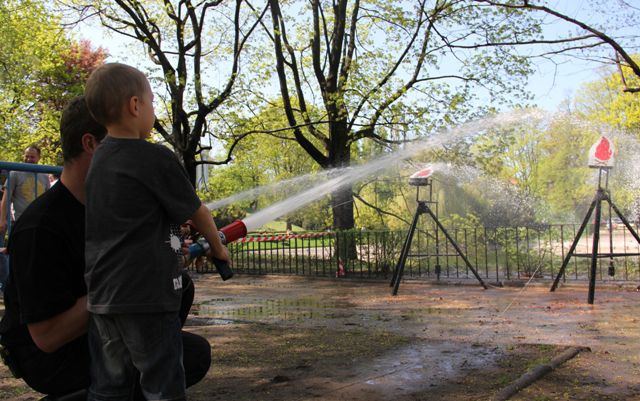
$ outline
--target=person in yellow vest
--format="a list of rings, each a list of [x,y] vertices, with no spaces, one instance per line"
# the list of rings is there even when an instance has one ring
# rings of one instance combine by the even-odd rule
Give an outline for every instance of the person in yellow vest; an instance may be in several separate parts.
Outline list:
[[[0,210],[0,235],[4,235],[7,229],[9,218],[16,221],[29,204],[38,196],[45,192],[50,186],[47,174],[37,174],[29,172],[17,171],[11,171],[4,187]],[[28,163],[37,164],[41,157],[41,150],[37,145],[33,144],[25,149],[23,156],[23,162]],[[9,216],[10,211],[12,212],[10,217]]]

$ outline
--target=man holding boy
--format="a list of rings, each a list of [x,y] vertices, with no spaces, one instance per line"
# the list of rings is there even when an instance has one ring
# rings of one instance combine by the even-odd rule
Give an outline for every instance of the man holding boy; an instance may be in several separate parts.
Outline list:
[[[87,179],[86,248],[86,281],[88,293],[88,308],[91,313],[89,325],[89,343],[91,354],[91,383],[88,400],[127,399],[138,370],[140,387],[147,400],[185,400],[185,382],[178,312],[183,285],[178,258],[181,252],[179,225],[190,218],[211,246],[211,256],[230,263],[228,252],[221,242],[210,212],[197,196],[176,156],[167,148],[147,141],[155,121],[152,90],[144,74],[132,67],[116,63],[101,66],[92,73],[86,85],[85,96],[91,115],[108,129],[107,135],[94,155]]]
[[[13,272],[5,292],[5,312],[0,325],[1,342],[8,359],[5,363],[33,389],[46,394],[61,395],[85,389],[89,386],[89,351],[87,337],[88,312],[86,306],[86,288],[84,280],[85,262],[84,258],[85,224],[85,178],[95,149],[106,134],[106,129],[91,118],[84,100],[81,96],[72,100],[64,110],[61,121],[61,142],[64,160],[64,168],[59,183],[33,202],[13,228],[9,243]],[[183,331],[184,362],[188,385],[195,384],[205,376],[210,365],[210,346],[205,338]],[[193,285],[183,293],[182,317],[186,319],[193,297]],[[134,399],[143,399],[140,393]]]

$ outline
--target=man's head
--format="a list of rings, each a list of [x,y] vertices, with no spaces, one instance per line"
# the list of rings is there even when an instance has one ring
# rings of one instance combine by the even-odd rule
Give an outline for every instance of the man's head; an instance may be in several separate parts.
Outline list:
[[[155,117],[153,113],[153,95],[148,81],[143,73],[128,65],[117,63],[108,63],[95,70],[88,79],[85,90],[85,96],[88,107],[96,121],[108,127],[121,122],[125,116],[133,115],[139,117],[134,128],[145,129],[149,125],[148,132],[152,128]]]
[[[26,163],[37,164],[40,159],[41,155],[41,151],[38,145],[33,144],[28,146],[25,150],[23,154],[23,161]]]
[[[84,149],[83,141],[87,140],[86,134],[92,136],[95,141],[99,143],[105,136],[107,132],[106,128],[94,120],[89,112],[84,96],[79,96],[70,101],[63,111],[60,126],[61,142],[64,161],[67,162],[71,161],[83,153]]]

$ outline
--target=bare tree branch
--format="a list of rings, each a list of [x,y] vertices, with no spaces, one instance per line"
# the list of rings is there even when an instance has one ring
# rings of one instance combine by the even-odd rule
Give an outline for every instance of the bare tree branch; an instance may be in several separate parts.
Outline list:
[[[472,0],[476,2],[509,9],[524,9],[538,11],[554,16],[560,19],[577,26],[593,35],[609,45],[627,64],[636,76],[640,77],[640,66],[623,47],[619,42],[605,33],[582,21],[578,20],[551,8],[544,6],[532,5],[529,1],[525,1],[520,5],[490,0]]]
[[[273,24],[274,42],[276,61],[276,69],[279,79],[280,89],[282,98],[284,105],[284,110],[290,127],[297,127],[298,125],[292,109],[292,105],[288,89],[286,73],[284,67],[283,36],[287,34],[283,28],[284,26],[278,0],[269,0]],[[322,166],[328,166],[328,158],[307,139],[299,128],[294,128],[294,134],[296,139],[315,161]]]
[[[362,197],[358,194],[354,193],[353,196],[361,202],[368,207],[372,208],[374,210],[379,214],[383,215],[387,215],[399,220],[410,226],[411,222],[405,219],[401,216],[378,207],[368,202]]]

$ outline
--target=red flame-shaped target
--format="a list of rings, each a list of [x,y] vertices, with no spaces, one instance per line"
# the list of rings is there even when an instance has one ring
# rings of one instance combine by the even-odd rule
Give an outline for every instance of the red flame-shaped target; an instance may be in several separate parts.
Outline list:
[[[433,172],[433,169],[430,167],[426,167],[413,174],[409,178],[409,184],[416,186],[424,186],[429,184],[429,178]]]
[[[415,173],[410,177],[414,178],[424,178],[428,177],[432,174],[433,170],[430,168],[425,168]]]
[[[611,150],[611,145],[608,139],[604,137],[601,137],[599,142],[596,147],[595,154],[596,159],[603,161],[608,161],[611,157],[613,153],[612,148]]]
[[[599,168],[608,168],[613,167],[614,163],[615,155],[615,149],[614,145],[609,138],[605,136],[601,136],[599,140],[591,147],[589,154],[589,161],[588,163],[590,167]]]

